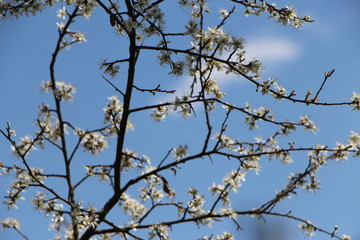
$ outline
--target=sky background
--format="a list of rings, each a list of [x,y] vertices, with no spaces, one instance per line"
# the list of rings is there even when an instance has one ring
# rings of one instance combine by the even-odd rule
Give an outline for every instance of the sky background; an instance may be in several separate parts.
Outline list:
[[[279,83],[289,90],[296,89],[299,96],[303,96],[309,88],[316,91],[322,82],[325,71],[336,69],[333,77],[329,79],[319,98],[325,101],[349,101],[353,92],[360,92],[360,44],[360,2],[356,0],[319,0],[277,1],[278,5],[296,5],[299,15],[310,15],[316,22],[305,25],[301,30],[281,26],[265,16],[259,17],[241,15],[242,9],[238,8],[237,16],[233,17],[226,29],[246,39],[248,56],[262,60],[265,66],[264,78],[276,77]],[[40,92],[40,83],[49,79],[48,65],[57,40],[56,13],[60,5],[33,17],[0,21],[0,128],[5,129],[8,120],[16,130],[18,136],[31,135],[34,131],[34,125],[38,110],[37,106],[42,102],[52,103],[50,96]],[[64,105],[64,113],[75,125],[90,129],[99,126],[104,118],[101,114],[109,96],[114,94],[114,90],[101,79],[98,63],[102,58],[118,59],[127,55],[121,53],[124,41],[119,38],[109,24],[109,19],[99,9],[90,20],[80,20],[71,28],[86,33],[88,42],[74,45],[71,50],[62,52],[58,58],[57,81],[70,81],[78,88],[74,103]],[[360,212],[360,166],[359,159],[351,159],[341,163],[332,163],[318,172],[322,189],[314,194],[299,191],[299,195],[280,204],[277,208],[280,212],[292,211],[294,215],[310,220],[317,225],[330,231],[334,225],[339,225],[339,234],[347,234],[358,240],[360,239],[360,227],[358,219]],[[286,102],[279,102],[268,96],[262,97],[254,92],[254,86],[241,79],[218,74],[217,77],[229,100],[241,106],[246,102],[271,108],[278,119],[296,119],[305,114],[309,114],[321,128],[315,135],[300,131],[291,137],[304,145],[323,143],[332,146],[338,141],[344,143],[352,130],[359,131],[360,112],[351,111],[351,107],[308,107]],[[169,148],[188,143],[192,152],[199,143],[197,136],[202,134],[198,121],[191,119],[185,120],[175,115],[156,125],[148,113],[134,116],[131,120],[135,123],[135,131],[127,137],[127,146],[142,154],[150,155],[154,159],[161,158]],[[307,160],[299,155],[294,164],[286,166],[273,162],[263,161],[263,168],[259,176],[250,174],[235,198],[240,209],[248,209],[261,204],[274,195],[275,190],[281,189],[290,173],[304,167]],[[198,185],[204,189],[213,182],[219,182],[230,166],[224,166],[221,161],[216,161],[204,172],[203,163],[195,162],[188,165],[182,176],[185,182],[169,177],[172,187],[185,192],[188,187]],[[8,211],[0,205],[0,220],[10,216],[19,217],[22,223],[21,230],[31,239],[47,239],[54,236],[55,232],[47,232],[49,221],[30,208],[24,208],[28,199],[23,203],[19,203],[19,210]],[[153,54],[140,59],[137,80],[142,87],[154,87],[159,80],[166,89],[186,89],[187,77],[179,79],[167,76],[167,69],[153,70],[158,65]],[[211,229],[198,230],[193,224],[177,228],[173,235],[173,239],[195,239],[212,231],[219,234],[224,230],[234,230],[233,223],[215,224]],[[61,169],[52,148],[30,154],[34,166],[43,166],[48,171]],[[298,240],[306,238],[297,227],[297,223],[290,220],[284,222],[277,219],[269,219],[267,226],[271,229],[285,228],[288,235],[287,240]],[[239,222],[245,230],[237,234],[238,239],[255,240],[256,220],[243,216]],[[85,186],[81,191],[90,201],[102,203],[109,192],[104,188],[100,194],[89,189],[96,181]],[[250,133],[237,125],[231,131],[235,137],[240,136],[247,139],[267,134],[266,124],[261,130]],[[11,153],[8,143],[0,138],[0,161],[21,163]],[[151,104],[170,99],[163,95],[155,96],[134,94],[138,101],[132,106],[139,106],[145,102]],[[168,17],[171,29],[185,24],[178,20],[185,16],[179,10],[164,6],[170,13]],[[13,230],[0,231],[0,239],[21,239]],[[0,180],[0,193],[4,196],[11,176],[2,176]],[[109,149],[98,157],[112,162],[114,149]],[[78,165],[92,159],[89,154],[82,154]],[[216,15],[223,2],[212,1]],[[312,239],[324,239],[324,235],[316,233]],[[235,125],[239,120],[234,118],[229,121]],[[120,81],[126,74],[125,70],[119,76]],[[188,178],[189,174],[197,178]],[[160,144],[163,150],[157,149]]]

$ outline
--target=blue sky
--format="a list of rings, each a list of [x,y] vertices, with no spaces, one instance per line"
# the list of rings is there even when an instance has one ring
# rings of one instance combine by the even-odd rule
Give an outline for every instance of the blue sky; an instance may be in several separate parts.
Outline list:
[[[296,89],[300,97],[309,89],[316,90],[322,82],[325,71],[336,70],[333,76],[327,83],[320,96],[324,101],[348,101],[354,92],[360,92],[359,72],[360,68],[360,14],[360,2],[356,0],[332,1],[321,0],[287,1],[277,1],[278,5],[296,5],[300,15],[309,15],[316,21],[299,30],[284,27],[265,17],[242,16],[240,10],[226,29],[246,39],[248,55],[262,60],[265,65],[264,77],[276,77],[280,83],[289,89]],[[52,103],[50,97],[40,92],[40,83],[49,79],[48,67],[57,37],[56,21],[57,7],[34,17],[15,19],[0,22],[0,79],[2,86],[0,90],[0,127],[4,129],[8,120],[16,130],[18,136],[33,134],[38,104],[45,101]],[[92,19],[79,21],[72,28],[86,33],[88,42],[76,45],[69,51],[64,51],[60,56],[57,74],[58,81],[72,81],[77,88],[74,103],[65,104],[64,112],[78,126],[93,128],[102,123],[102,110],[109,96],[115,93],[101,78],[98,63],[102,58],[117,59],[123,40],[118,38],[108,22],[108,17],[98,10]],[[322,189],[314,194],[300,191],[298,196],[283,202],[278,206],[279,212],[291,210],[295,214],[331,231],[335,224],[340,225],[339,234],[350,234],[355,239],[360,239],[360,227],[358,223],[360,192],[359,158],[340,163],[331,163],[319,172]],[[333,146],[336,141],[345,142],[351,130],[359,130],[360,113],[352,111],[350,107],[316,108],[275,101],[270,97],[262,97],[254,92],[254,87],[243,80],[223,75],[219,73],[217,77],[231,100],[241,104],[248,102],[258,106],[263,105],[274,110],[277,118],[298,119],[299,115],[309,114],[321,128],[316,135],[300,132],[293,136],[303,145],[322,143]],[[135,131],[128,136],[127,145],[142,154],[148,154],[154,159],[161,158],[168,148],[183,144],[196,147],[199,123],[192,119],[185,120],[176,116],[170,116],[168,120],[159,124],[139,114],[132,119],[136,126]],[[300,156],[291,167],[264,160],[264,167],[259,176],[249,175],[235,200],[241,208],[250,208],[273,196],[275,190],[281,189],[291,171],[303,168],[305,159]],[[19,204],[20,210],[6,211],[4,206],[0,206],[0,219],[10,216],[19,217],[23,224],[21,230],[32,239],[47,239],[54,236],[54,232],[47,232],[48,221],[32,209],[24,209],[25,203]],[[204,187],[222,178],[219,172],[226,172],[222,163],[216,160],[205,176],[198,175],[203,163],[194,163],[184,170],[183,183],[169,176],[174,187],[184,191],[190,186],[197,185]],[[155,63],[153,55],[139,60],[143,64],[137,76],[143,87],[153,87],[158,79],[166,89],[185,89],[186,79],[168,77],[164,68],[154,72]],[[32,154],[33,165],[44,165],[48,170],[61,168],[53,154],[53,148],[46,151]],[[181,227],[174,232],[174,239],[195,239],[190,231],[200,238],[201,234],[194,226],[186,225],[183,232]],[[11,155],[7,142],[0,138],[0,161],[21,163]],[[247,217],[240,219],[245,231],[238,233],[239,239],[252,239],[252,227],[255,221]],[[297,227],[297,223],[290,220],[283,223],[292,239],[298,240],[306,238]],[[153,103],[169,100],[162,95],[141,97],[135,106],[145,102]],[[106,192],[99,194],[84,188],[81,192],[95,203],[102,202],[101,195],[106,196]],[[249,133],[235,127],[232,132],[248,138],[266,134],[266,129]],[[229,223],[215,225],[209,230],[204,230],[208,235],[210,230],[219,233],[223,230],[231,230],[235,227]],[[20,239],[17,234],[10,230],[0,233],[0,239]],[[7,184],[12,178],[7,176],[0,179],[0,194],[4,195]],[[177,18],[183,15],[171,9],[173,18],[169,17],[173,27],[178,24]],[[110,149],[98,157],[112,160],[114,149]],[[79,165],[90,159],[90,155],[82,154]],[[312,239],[323,239],[321,233],[316,233]],[[199,176],[188,180],[185,173]],[[124,71],[119,78],[126,76]],[[161,144],[161,153],[157,147]]]

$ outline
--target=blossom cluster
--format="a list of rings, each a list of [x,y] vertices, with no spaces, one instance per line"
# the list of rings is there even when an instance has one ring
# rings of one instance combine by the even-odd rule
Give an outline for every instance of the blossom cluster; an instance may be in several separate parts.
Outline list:
[[[308,236],[312,236],[314,233],[316,229],[313,224],[309,221],[306,222],[299,225],[300,230],[301,228]]]
[[[351,99],[353,107],[352,109],[355,110],[360,110],[360,94],[355,92],[354,92],[352,97]]]
[[[111,178],[109,176],[110,174],[111,168],[108,166],[85,166],[86,172],[87,175],[92,176],[96,176],[102,181],[107,181]]]
[[[218,184],[218,185],[214,183],[208,188],[210,192],[211,192],[213,197],[217,196],[224,204],[224,206],[226,205],[230,206],[231,205],[230,196],[230,192],[231,190],[236,193],[238,192],[238,188],[241,187],[243,181],[245,181],[245,174],[239,171],[232,170],[230,174],[229,172],[224,178],[223,177],[222,184]],[[235,213],[231,211],[229,213],[228,208],[223,208],[219,210],[222,214],[224,214],[228,215],[233,218],[236,218]]]
[[[13,218],[6,218],[5,220],[2,220],[0,221],[1,227],[0,231],[1,230],[5,230],[3,229],[9,228],[20,229],[20,223],[17,219]]]
[[[99,66],[102,71],[103,69],[104,74],[110,75],[112,78],[116,77],[119,72],[120,68],[120,66],[115,64],[115,62],[107,62],[107,59],[106,59],[99,61]]]
[[[200,195],[197,189],[192,187],[193,188],[189,188],[187,193],[192,196],[192,198],[187,204],[186,210],[183,208],[178,208],[178,213],[179,215],[184,212],[184,214],[188,213],[194,218],[200,218],[196,222],[199,224],[205,225],[210,224],[213,220],[212,218],[204,217],[209,214],[209,211],[204,209],[205,200],[205,196],[204,195]]]
[[[15,180],[11,183],[5,203],[9,209],[17,207],[18,200],[24,200],[24,192],[31,187],[42,189],[29,201],[37,210],[51,217],[50,230],[58,231],[57,239],[73,239],[77,232],[96,230],[100,238],[109,240],[121,233],[125,237],[136,238],[135,229],[147,229],[149,239],[169,239],[173,224],[148,217],[156,211],[166,207],[176,209],[179,217],[172,222],[193,222],[199,225],[211,224],[224,218],[231,219],[237,224],[238,211],[232,208],[231,197],[239,191],[249,172],[260,173],[264,156],[272,161],[277,160],[286,165],[296,161],[291,154],[296,151],[307,152],[308,164],[305,170],[290,175],[284,189],[277,191],[274,198],[255,210],[246,212],[264,219],[263,214],[270,214],[277,203],[296,194],[298,188],[313,192],[321,188],[317,175],[318,170],[330,161],[339,161],[347,159],[349,155],[360,156],[360,134],[352,130],[347,143],[338,143],[332,148],[321,144],[311,147],[302,148],[289,141],[285,146],[279,143],[280,137],[288,136],[298,127],[313,132],[317,131],[317,125],[306,114],[294,122],[277,120],[271,110],[262,106],[254,108],[248,103],[242,108],[224,101],[227,97],[214,77],[216,71],[245,78],[255,85],[262,95],[268,94],[277,99],[285,99],[308,105],[313,104],[326,105],[309,89],[303,99],[295,99],[296,93],[281,86],[272,78],[262,81],[263,64],[258,59],[247,59],[245,39],[234,35],[225,28],[225,24],[235,11],[235,7],[231,10],[221,9],[219,23],[206,26],[204,19],[211,11],[207,0],[179,0],[178,4],[191,14],[182,32],[167,32],[165,17],[159,1],[146,0],[126,1],[124,6],[119,2],[112,2],[108,7],[94,0],[64,0],[67,6],[62,6],[57,12],[57,17],[63,21],[58,23],[59,43],[55,50],[68,49],[72,44],[87,41],[84,33],[68,29],[76,17],[90,18],[99,3],[110,17],[110,25],[119,33],[129,36],[131,52],[136,52],[128,58],[110,62],[106,59],[99,62],[100,69],[112,77],[116,77],[120,69],[119,63],[126,62],[133,68],[131,59],[138,60],[140,51],[156,50],[159,64],[169,68],[168,74],[175,77],[188,75],[192,81],[188,92],[176,97],[171,101],[154,105],[144,105],[134,110],[127,107],[134,95],[125,93],[114,84],[108,81],[123,98],[121,102],[117,96],[110,96],[106,105],[103,109],[104,119],[102,127],[92,130],[84,130],[63,119],[60,104],[73,101],[76,90],[72,84],[54,80],[43,82],[41,88],[45,92],[51,92],[55,98],[55,107],[45,103],[40,105],[35,136],[20,137],[16,142],[16,131],[8,125],[6,132],[0,131],[11,144],[14,153],[22,160],[23,168],[17,166],[9,167],[0,162],[0,175],[14,172]],[[140,111],[151,109],[150,117],[159,122],[163,120],[173,111],[184,117],[195,116],[195,104],[202,105],[208,132],[200,153],[184,143],[170,149],[163,160],[155,161],[159,165],[151,165],[149,157],[138,153],[126,146],[127,140],[117,139],[125,143],[116,154],[118,164],[84,164],[86,173],[76,184],[72,176],[69,170],[73,165],[77,150],[81,149],[95,156],[108,148],[112,137],[120,138],[125,130],[134,130],[134,125],[127,116]],[[228,171],[219,183],[213,183],[207,189],[213,196],[209,199],[195,186],[188,188],[186,197],[180,194],[176,196],[169,173],[176,175],[181,166],[192,160],[208,157],[213,161],[214,156],[215,161],[227,159],[237,164],[236,168]],[[110,200],[99,212],[94,206],[84,207],[82,202],[75,200],[74,193],[81,184],[94,176],[109,183],[116,197],[114,205],[118,205],[131,220],[124,226],[113,223],[106,218],[112,209]],[[303,23],[312,21],[309,16],[299,17],[294,6],[278,7],[265,1],[241,0],[232,2],[245,6],[245,15],[260,15],[266,12],[279,23],[299,28]],[[61,174],[45,174],[41,168],[32,168],[27,153],[44,146],[47,142],[63,153],[66,172]],[[251,140],[239,139],[228,133],[228,117],[239,113],[250,130],[260,129],[260,121],[273,125],[268,129],[275,132],[267,137],[258,136]],[[0,0],[0,18],[38,12],[48,5],[52,6],[56,1],[15,1],[5,2]],[[46,184],[48,177],[67,180],[67,199]],[[309,221],[300,220],[300,228],[309,236],[320,229]],[[220,123],[211,115],[217,105],[222,105],[226,110],[224,122]],[[1,229],[10,228],[20,230],[20,224],[16,219],[8,218],[0,222]],[[235,238],[231,233],[225,232],[220,235],[205,236],[198,240],[229,240]],[[172,39],[179,36],[190,41],[187,49],[174,48]],[[350,105],[355,110],[360,110],[360,95],[354,92],[350,102],[342,104]],[[73,131],[74,142],[66,134],[69,129]],[[349,236],[343,234],[342,240],[350,240]],[[69,4],[75,6],[74,11],[70,12]],[[132,82],[129,87],[139,89]],[[99,230],[104,225],[111,228]],[[119,10],[126,5],[127,10]],[[170,94],[176,91],[163,91]],[[329,77],[332,73],[328,72],[325,76]],[[53,62],[57,59],[54,53]]]
[[[111,124],[106,129],[106,130],[110,135],[114,135],[117,134],[120,128],[120,123],[122,118],[123,106],[119,99],[115,96],[111,96],[107,98],[109,99],[110,101],[103,110],[104,114],[104,124],[109,123]],[[126,129],[128,130],[132,130],[134,129],[134,125],[129,119],[127,122]]]
[[[147,210],[145,206],[135,199],[130,197],[130,195],[126,193],[124,193],[121,198],[120,206],[125,212],[128,215],[134,220],[136,219],[140,219],[144,214],[146,211]]]
[[[43,169],[34,168],[30,168],[30,172],[26,170],[19,168],[15,166],[13,169],[16,175],[15,179],[11,184],[10,188],[7,191],[8,195],[7,197],[9,200],[3,202],[6,206],[7,204],[8,209],[17,208],[17,204],[18,200],[25,200],[25,198],[22,194],[29,188],[31,184],[36,183],[42,183],[43,185],[43,181],[47,178],[42,174]]]
[[[124,19],[123,16],[125,13],[116,14],[116,18],[119,18],[123,21],[112,24],[120,35],[124,35],[124,33],[128,33],[135,29],[137,38],[136,39],[141,43],[143,42],[143,38],[149,38],[155,35],[161,35],[163,29],[165,24],[164,18],[164,14],[161,8],[156,4],[151,5],[151,1],[147,0],[142,0],[134,3],[132,7],[139,15],[139,19],[135,19],[131,18]],[[115,18],[115,15],[111,17]]]
[[[38,131],[37,134],[39,136],[41,135],[45,137],[48,141],[53,141],[51,142],[55,143],[60,140],[63,134],[63,133],[67,133],[66,125],[62,125],[61,127],[59,122],[54,115],[54,111],[50,108],[48,104],[44,103],[42,103],[39,107],[39,111],[38,115],[39,117],[38,121],[38,125],[42,131]]]
[[[222,235],[210,236],[211,237],[205,236],[201,238],[196,239],[198,240],[228,240],[235,239],[233,235],[231,233],[227,232],[223,232],[223,234]]]
[[[169,115],[169,109],[171,109],[167,106],[158,106],[158,107],[154,109],[152,114],[150,116],[157,122],[161,122],[159,121],[164,120],[167,115]]]
[[[88,151],[94,155],[99,153],[105,150],[108,146],[108,142],[107,138],[105,138],[103,134],[96,132],[89,132],[85,134],[84,133],[82,140],[81,145],[84,149],[84,151]]]
[[[149,239],[155,239],[153,238],[158,237],[158,239],[167,240],[171,240],[168,232],[168,228],[165,226],[161,224],[154,224],[156,225],[152,225],[150,228],[151,231],[149,233]]]
[[[127,148],[123,151],[121,161],[121,168],[125,170],[127,172],[132,168],[136,168],[137,166],[142,165],[142,159],[137,158],[138,154],[136,153],[132,150]],[[138,162],[136,161],[139,160]]]
[[[65,101],[72,102],[73,100],[73,96],[76,92],[76,90],[70,83],[60,82],[55,82],[55,87],[54,84],[50,81],[46,81],[48,82],[42,82],[42,84],[41,89],[45,92],[53,92],[56,98],[60,100]]]
[[[32,138],[32,137],[28,135],[24,137],[20,137],[20,141],[17,143],[13,143],[13,145],[11,147],[13,152],[16,156],[20,158],[24,157],[32,151],[38,149],[34,146],[38,145],[43,146],[43,142],[42,141],[38,141]]]
[[[186,94],[182,95],[184,96],[178,97],[176,96],[173,104],[174,108],[173,110],[178,112],[182,117],[189,117],[191,116],[192,108],[191,104],[187,103],[190,99],[190,96]]]
[[[140,193],[139,197],[144,201],[147,199],[151,199],[151,200],[156,202],[160,202],[164,196],[164,192],[156,186],[161,184],[160,182],[156,183],[153,182],[155,181],[148,181],[148,185],[140,189]]]
[[[293,6],[287,6],[280,8],[277,7],[275,3],[271,4],[266,2],[267,1],[263,1],[259,3],[255,1],[251,0],[250,1],[246,0],[248,1],[242,1],[247,8],[246,9],[244,13],[246,16],[253,15],[254,15],[258,16],[265,12],[269,13],[270,17],[270,18],[274,18],[277,22],[282,24],[284,25],[288,25],[292,26],[296,28],[300,28],[304,22],[312,22],[311,18],[308,15],[302,18],[298,16],[296,12],[296,8]]]
[[[31,1],[23,3],[23,2],[19,0],[14,0],[16,1],[0,1],[0,19],[7,18],[15,17],[18,18],[24,15],[27,16],[33,15],[34,16],[38,13],[42,11],[45,7],[50,7],[58,2],[58,0],[38,1]]]

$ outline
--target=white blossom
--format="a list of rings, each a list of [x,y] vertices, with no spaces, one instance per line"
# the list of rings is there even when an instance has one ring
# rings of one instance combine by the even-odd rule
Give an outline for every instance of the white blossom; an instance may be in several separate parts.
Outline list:
[[[68,14],[66,9],[64,5],[62,8],[57,11],[58,15],[57,13],[57,17],[63,20],[65,20],[65,19]]]
[[[221,9],[219,10],[221,18],[225,18],[228,17],[229,13],[228,10],[224,9]]]
[[[145,212],[147,210],[145,206],[140,203],[135,199],[131,198],[129,194],[125,193],[121,196],[121,200],[122,200],[120,203],[121,208],[125,211],[125,213],[132,217],[133,220],[141,218]]]
[[[160,106],[154,109],[152,114],[150,116],[157,122],[161,122],[159,121],[164,120],[167,115],[169,115],[169,107],[167,106]]]
[[[303,223],[299,225],[299,228],[303,230],[307,235],[311,237],[314,234],[315,230],[314,225],[309,221],[305,222],[307,223]]]
[[[76,33],[69,33],[72,37],[73,38],[73,42],[87,42],[86,38],[84,33],[78,32],[74,32]]]
[[[170,236],[168,232],[167,227],[158,223],[159,224],[157,224],[150,226],[151,233],[150,231],[149,234],[149,239],[154,239],[157,235],[158,239],[165,240],[171,240]]]
[[[84,149],[84,151],[88,151],[95,155],[101,152],[107,148],[108,146],[108,140],[100,133],[95,132],[91,132],[85,134],[82,140],[81,145]]]
[[[9,228],[20,229],[20,223],[17,219],[13,218],[6,218],[5,220],[2,220],[0,221],[1,227],[0,231],[1,230],[5,230],[3,229]]]
[[[237,192],[239,187],[240,187],[245,180],[245,176],[244,173],[240,172],[241,171],[232,170],[231,173],[227,174],[222,181],[225,184],[229,184],[230,188],[235,192]]]
[[[179,160],[187,156],[188,156],[187,149],[188,151],[188,145],[179,145],[178,147],[174,149],[174,154],[173,156]]]
[[[55,87],[54,87],[51,81],[46,82],[42,82],[42,90],[45,92],[54,92],[55,96],[60,100],[69,101],[73,101],[73,96],[76,92],[76,89],[69,83],[55,81]]]
[[[351,240],[351,236],[344,234],[342,236],[342,240]]]
[[[299,121],[299,123],[305,127],[304,131],[305,130],[309,130],[313,132],[315,132],[317,129],[317,127],[315,123],[306,115],[302,117],[301,117]]]
[[[355,131],[351,131],[351,135],[349,136],[349,140],[348,140],[350,144],[354,147],[360,147],[360,137],[359,133]]]
[[[353,92],[353,95],[351,99],[353,107],[352,110],[360,110],[360,94],[356,92]]]
[[[56,22],[56,24],[59,30],[61,31],[65,28],[65,24],[62,22],[58,23],[60,22]]]

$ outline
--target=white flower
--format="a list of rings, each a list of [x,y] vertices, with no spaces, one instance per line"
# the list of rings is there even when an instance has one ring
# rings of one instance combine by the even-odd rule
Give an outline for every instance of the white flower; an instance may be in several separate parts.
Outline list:
[[[143,215],[147,209],[146,208],[145,206],[141,204],[135,199],[131,198],[129,194],[125,193],[124,193],[121,198],[122,200],[120,204],[121,208],[125,211],[125,213],[131,216],[133,220],[136,219],[140,219]]]
[[[317,129],[317,127],[315,123],[306,115],[302,117],[301,117],[299,121],[299,123],[305,127],[305,130],[309,130],[313,132],[315,132]]]
[[[352,110],[360,110],[360,94],[355,92],[353,92],[353,95],[351,99],[353,107]]]
[[[229,184],[231,189],[236,193],[238,191],[237,189],[241,186],[243,181],[245,181],[245,177],[244,173],[243,173],[239,171],[232,170],[231,173],[227,174],[222,181],[225,184]]]
[[[342,240],[351,240],[351,236],[344,234],[342,236]]]
[[[333,153],[330,157],[330,159],[335,159],[336,161],[345,160],[346,160],[348,155],[349,155],[349,148],[348,146],[341,143],[337,143]]]
[[[169,107],[167,106],[160,106],[156,108],[150,116],[157,122],[159,122],[164,119],[165,119],[166,116],[169,115]]]
[[[64,29],[65,25],[63,22],[58,23],[58,22],[55,23],[57,24],[59,31],[60,29],[60,31]]]
[[[160,51],[160,54],[162,55],[158,56],[158,58],[160,61],[160,65],[169,64],[171,64],[172,63],[171,56],[173,52],[171,51]]]
[[[119,65],[115,65],[115,63],[108,63],[106,59],[105,60],[101,60],[99,64],[100,65],[100,69],[104,69],[104,73],[109,75],[114,78],[119,73],[120,67]]]
[[[71,36],[73,37],[73,41],[76,42],[87,42],[86,38],[84,33],[78,32],[74,33],[72,33]]]
[[[170,240],[170,236],[166,228],[168,228],[167,227],[158,223],[152,226],[150,226],[151,232],[149,234],[149,239],[152,239],[158,236],[158,239],[165,240]]]
[[[206,81],[204,88],[208,94],[212,94],[211,93],[215,95],[217,99],[218,98],[221,98],[225,96],[224,93],[221,92],[219,87],[216,81],[212,79],[208,79],[210,80]]]
[[[35,145],[40,143],[36,143],[34,139],[30,136],[20,137],[20,142],[16,143],[16,146],[12,145],[11,147],[14,153],[17,157],[20,157],[26,154],[30,153],[30,151],[35,150],[37,150],[37,148],[35,148]],[[41,143],[40,144],[41,146]]]
[[[177,61],[179,62],[176,62],[171,65],[172,71],[168,73],[171,75],[180,76],[181,76],[185,73],[184,72],[185,63],[181,61]]]
[[[349,141],[350,144],[354,147],[360,147],[360,136],[358,132],[352,131],[351,130],[351,134],[348,141]]]
[[[83,137],[81,145],[84,149],[86,151],[88,151],[95,155],[96,154],[103,151],[108,146],[108,142],[102,134],[94,132],[90,133],[85,133],[87,134]]]
[[[232,234],[227,232],[223,232],[223,235],[218,235],[216,236],[216,240],[229,240],[234,239],[233,235]]]
[[[220,17],[222,18],[226,18],[229,14],[229,12],[225,9],[220,9],[220,11],[219,11],[221,15]]]
[[[108,105],[104,108],[103,109],[105,117],[104,123],[111,122],[112,122],[114,117],[118,114],[123,112],[123,106],[122,104],[117,97],[118,96],[111,96],[107,98],[112,102],[106,104]]]
[[[189,202],[189,204],[188,205],[190,209],[190,210],[195,211],[196,211],[203,207],[203,206],[205,202],[203,196],[197,195]]]
[[[134,157],[138,157],[136,156],[139,155],[132,150],[127,148],[128,149],[125,149],[122,155],[121,162],[121,168],[124,169],[126,170],[124,171],[129,171],[130,168],[135,168],[136,166],[135,162],[134,161]]]
[[[8,228],[20,229],[20,223],[17,219],[13,218],[7,218],[4,220],[0,221],[1,227],[0,229],[3,230],[7,228]]]
[[[69,83],[62,82],[56,81],[55,84],[55,88],[53,88],[51,80],[46,82],[42,82],[42,83],[41,87],[44,92],[47,92],[54,91],[54,93],[59,100],[70,101],[70,102],[73,101],[73,96],[76,92],[76,89]]]
[[[224,185],[216,185],[215,183],[211,183],[213,184],[207,189],[212,192],[212,193],[213,198],[215,195],[220,193],[225,189]]]
[[[63,20],[65,20],[66,16],[68,15],[67,12],[66,8],[64,6],[56,12],[58,13],[57,16],[57,17]]]
[[[180,146],[174,149],[174,154],[173,156],[179,160],[187,156],[188,156],[188,155],[187,151],[188,147],[187,145],[181,146],[183,145],[178,145]]]
[[[299,228],[303,230],[308,236],[312,236],[314,234],[315,230],[315,228],[313,224],[309,221],[305,222],[307,223],[303,223],[299,225]]]

